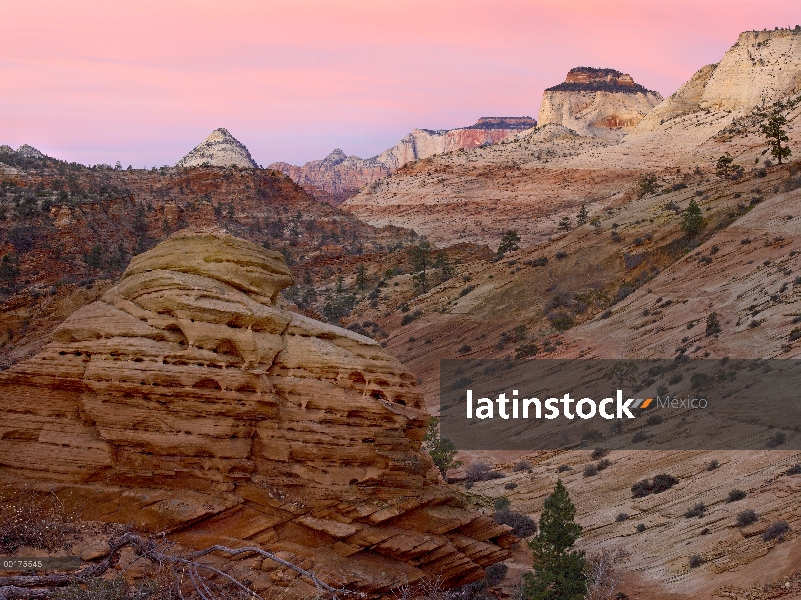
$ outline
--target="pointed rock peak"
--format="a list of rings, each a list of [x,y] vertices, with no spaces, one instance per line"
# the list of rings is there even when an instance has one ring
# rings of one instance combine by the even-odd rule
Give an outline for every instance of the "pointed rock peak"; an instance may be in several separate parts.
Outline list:
[[[234,166],[248,168],[259,168],[245,146],[230,134],[226,128],[217,128],[201,144],[196,147],[177,163],[176,167],[214,166],[223,167]]]
[[[346,160],[347,156],[341,149],[337,148],[332,151],[323,161],[323,162],[327,164],[334,165],[338,164]]]
[[[20,156],[27,158],[43,158],[46,156],[35,148],[29,145],[25,144],[18,148],[16,152]]]

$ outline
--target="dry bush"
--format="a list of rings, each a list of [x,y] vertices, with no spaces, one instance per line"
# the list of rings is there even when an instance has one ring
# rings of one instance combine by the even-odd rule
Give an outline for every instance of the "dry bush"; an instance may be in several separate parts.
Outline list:
[[[625,563],[631,555],[626,549],[618,548],[614,550],[604,549],[597,553],[587,555],[587,563],[585,574],[588,580],[586,600],[607,600],[613,597],[618,590],[622,577],[615,567]]]
[[[20,490],[14,491],[4,490],[0,500],[0,553],[11,554],[22,545],[51,551],[62,548],[80,528],[77,512],[67,509],[56,494],[30,490]]]

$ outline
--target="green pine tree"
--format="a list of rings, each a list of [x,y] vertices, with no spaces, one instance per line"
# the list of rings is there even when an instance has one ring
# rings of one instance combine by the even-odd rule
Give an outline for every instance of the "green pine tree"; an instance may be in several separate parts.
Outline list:
[[[448,469],[457,467],[461,465],[461,461],[454,460],[457,450],[452,441],[446,438],[441,438],[439,432],[439,417],[432,417],[429,423],[427,431],[423,439],[423,446],[428,452],[444,479],[446,479],[446,473]]]
[[[521,238],[515,230],[509,230],[504,233],[498,249],[498,255],[502,255],[508,252],[519,250]]]
[[[356,269],[356,286],[359,290],[363,290],[366,285],[366,266],[361,262]]]
[[[681,214],[681,229],[687,232],[688,236],[694,236],[700,231],[704,224],[704,219],[700,208],[694,199],[691,200],[688,206]]]
[[[523,594],[529,600],[583,600],[587,590],[587,580],[584,573],[586,565],[584,552],[572,548],[582,532],[582,527],[574,522],[576,509],[560,479],[557,483],[552,494],[546,499],[540,520],[539,533],[528,543],[534,554],[534,571],[524,575]]]
[[[789,141],[785,127],[788,121],[781,111],[784,106],[780,105],[771,113],[766,122],[761,125],[761,130],[767,141],[772,156],[777,159],[779,165],[781,165],[783,158],[788,158],[791,153],[790,147],[781,143]]]
[[[581,226],[588,222],[589,214],[584,203],[583,203],[579,212],[576,217],[578,227]]]

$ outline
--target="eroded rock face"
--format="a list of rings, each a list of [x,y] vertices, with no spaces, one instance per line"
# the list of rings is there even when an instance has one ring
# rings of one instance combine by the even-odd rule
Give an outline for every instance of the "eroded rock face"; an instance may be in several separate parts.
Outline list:
[[[277,308],[276,295],[293,280],[280,254],[219,232],[181,232],[133,259],[118,285],[65,320],[42,352],[0,374],[0,479],[5,483],[53,486],[84,499],[85,517],[132,524],[147,531],[168,531],[184,546],[261,544],[314,570],[323,578],[376,594],[427,575],[440,575],[449,586],[481,578],[484,567],[509,556],[505,548],[515,542],[508,528],[466,509],[461,497],[441,482],[430,460],[419,448],[428,420],[415,377],[369,338]],[[275,565],[265,564],[255,583],[262,588],[291,583],[269,571]],[[304,584],[294,583],[292,593],[305,594]]]
[[[537,121],[529,117],[482,117],[472,126],[450,130],[414,129],[397,144],[375,157],[364,159],[354,156],[348,156],[340,149],[335,149],[324,159],[309,162],[302,166],[295,166],[284,162],[272,163],[269,168],[282,171],[314,196],[335,206],[339,205],[358,193],[360,188],[386,177],[396,170],[409,162],[430,157],[436,154],[497,143],[525,130],[536,127]]]
[[[227,167],[234,166],[248,168],[258,168],[257,164],[252,158],[247,148],[235,138],[224,128],[217,128],[205,140],[176,163],[175,167],[187,167],[208,166]]]
[[[581,134],[609,138],[621,137],[634,128],[662,99],[661,95],[634,82],[630,75],[611,69],[599,69],[580,67],[569,70],[565,82],[544,91],[538,119],[540,126],[548,124],[560,124]]]

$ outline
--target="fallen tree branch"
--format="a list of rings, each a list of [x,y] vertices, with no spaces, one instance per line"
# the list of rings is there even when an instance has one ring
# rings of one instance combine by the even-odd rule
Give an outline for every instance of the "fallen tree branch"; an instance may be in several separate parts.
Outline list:
[[[203,600],[216,600],[217,596],[209,586],[210,581],[200,574],[201,569],[212,573],[254,598],[261,597],[234,577],[220,569],[196,560],[215,552],[226,554],[232,557],[247,553],[251,553],[264,557],[296,572],[310,581],[318,590],[333,600],[338,600],[340,595],[363,595],[341,588],[336,588],[322,581],[313,573],[258,547],[231,548],[217,545],[185,555],[166,553],[162,548],[172,548],[172,544],[165,542],[160,548],[153,539],[144,539],[130,532],[109,543],[110,551],[103,561],[74,573],[38,576],[30,575],[0,577],[0,600],[47,598],[56,588],[76,583],[80,584],[101,576],[118,562],[120,551],[127,546],[133,548],[140,557],[145,558],[161,566],[166,565],[179,566],[186,570],[195,593]]]

